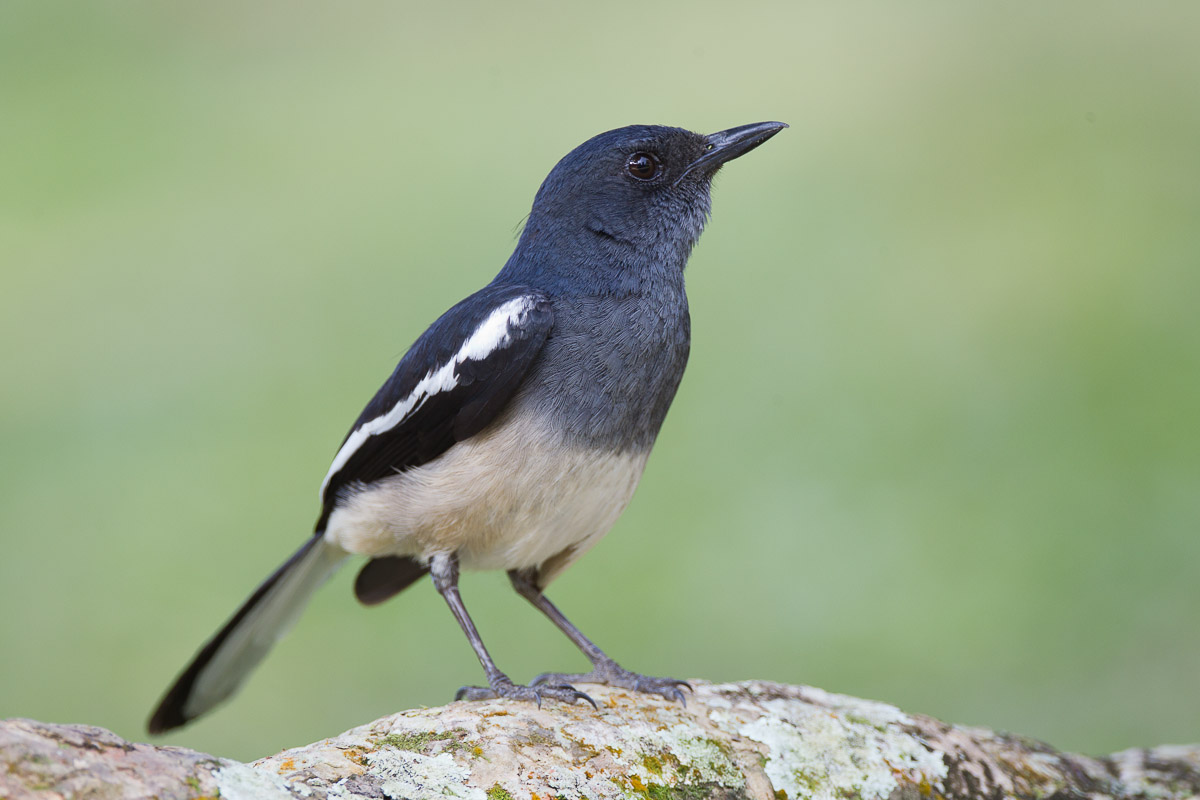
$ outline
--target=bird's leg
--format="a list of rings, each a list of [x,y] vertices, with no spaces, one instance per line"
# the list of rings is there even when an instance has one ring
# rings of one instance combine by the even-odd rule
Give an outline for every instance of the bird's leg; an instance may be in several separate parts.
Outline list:
[[[516,684],[495,665],[463,603],[458,588],[459,565],[455,554],[442,554],[434,557],[430,563],[430,573],[436,588],[446,601],[476,654],[485,672],[489,687],[462,686],[456,694],[455,699],[479,700],[499,697],[535,701],[540,707],[542,699],[547,698],[573,703],[581,699],[595,706],[595,702],[585,694],[568,685],[556,682],[548,685],[528,686]]]
[[[606,654],[567,619],[536,585],[535,574],[532,570],[509,570],[508,575],[515,590],[551,620],[579,649],[594,664],[591,673],[576,674],[544,673],[533,680],[531,686],[538,687],[548,684],[593,683],[614,686],[634,691],[657,694],[686,704],[682,689],[692,690],[687,682],[678,679],[647,676],[626,670]]]

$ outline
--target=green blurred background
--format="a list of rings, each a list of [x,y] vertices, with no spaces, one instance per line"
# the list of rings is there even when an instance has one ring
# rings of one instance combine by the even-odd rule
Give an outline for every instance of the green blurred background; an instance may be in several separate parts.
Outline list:
[[[610,536],[552,588],[552,598],[628,667],[684,677],[805,682],[961,722],[1005,728],[1085,752],[1200,738],[1200,5],[1193,3],[771,3],[412,3],[3,3],[0,21],[0,715],[103,725],[133,739],[168,681],[249,590],[306,536],[317,512],[316,490],[347,427],[408,345],[444,308],[487,281],[506,259],[538,183],[563,153],[596,132],[639,121],[707,131],[774,118],[793,127],[719,176],[712,223],[688,267],[694,330],[692,363],[637,497]],[[440,704],[482,673],[451,616],[427,584],[375,610],[355,606],[349,569],[336,577],[234,703],[165,741],[244,759],[312,740],[408,706]],[[567,642],[493,574],[466,576],[464,595],[499,663],[517,679],[584,664]]]

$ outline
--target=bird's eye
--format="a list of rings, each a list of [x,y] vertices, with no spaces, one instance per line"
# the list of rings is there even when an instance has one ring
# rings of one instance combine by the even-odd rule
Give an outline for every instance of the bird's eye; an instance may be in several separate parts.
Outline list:
[[[638,180],[647,181],[656,177],[662,171],[661,163],[657,157],[650,153],[638,152],[629,156],[626,163],[626,170],[630,176]]]

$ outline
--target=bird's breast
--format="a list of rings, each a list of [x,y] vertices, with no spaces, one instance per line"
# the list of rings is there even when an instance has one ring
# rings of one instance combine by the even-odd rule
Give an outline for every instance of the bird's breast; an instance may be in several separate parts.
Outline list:
[[[652,446],[682,377],[690,349],[690,324],[686,299],[681,291],[648,297],[638,296],[617,299],[606,297],[555,300],[555,325],[522,390],[523,401],[538,409],[571,440],[614,450],[647,450]]]

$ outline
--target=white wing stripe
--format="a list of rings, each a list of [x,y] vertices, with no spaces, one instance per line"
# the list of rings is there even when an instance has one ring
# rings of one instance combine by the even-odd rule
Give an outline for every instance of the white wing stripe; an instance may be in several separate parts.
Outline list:
[[[321,486],[320,497],[324,498],[325,490],[332,478],[370,437],[389,431],[398,425],[430,396],[453,389],[458,383],[454,373],[458,365],[467,360],[481,360],[509,342],[509,326],[518,323],[535,304],[534,297],[522,296],[508,301],[494,310],[467,339],[455,355],[444,365],[427,373],[417,384],[409,395],[403,398],[386,413],[364,423],[353,431],[337,454]]]

